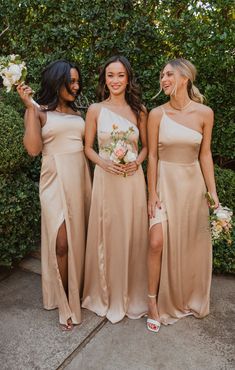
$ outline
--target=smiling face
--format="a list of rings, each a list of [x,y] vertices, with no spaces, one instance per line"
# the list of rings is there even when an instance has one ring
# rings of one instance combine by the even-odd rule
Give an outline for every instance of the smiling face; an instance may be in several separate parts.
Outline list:
[[[163,70],[161,74],[161,87],[166,95],[168,96],[173,95],[175,95],[178,90],[183,88],[187,88],[187,84],[188,78],[184,76],[183,77],[177,69],[177,68],[172,67],[171,64],[167,64]]]
[[[126,87],[128,83],[128,76],[127,71],[123,64],[121,62],[117,61],[117,62],[110,63],[106,68],[105,73],[105,80],[107,87],[111,94],[115,95],[119,95],[125,92]]]
[[[67,102],[72,102],[76,99],[79,88],[79,75],[77,70],[75,69],[77,68],[71,68],[70,71],[70,81],[68,85],[69,89],[71,92],[71,93],[67,90],[65,84],[60,90],[60,99]]]

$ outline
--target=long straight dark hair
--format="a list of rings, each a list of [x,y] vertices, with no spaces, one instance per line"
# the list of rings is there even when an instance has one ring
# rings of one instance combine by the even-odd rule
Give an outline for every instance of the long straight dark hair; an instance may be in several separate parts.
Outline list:
[[[139,85],[136,83],[131,66],[129,62],[125,56],[117,55],[110,58],[101,69],[99,76],[97,92],[97,96],[99,101],[103,101],[108,98],[110,94],[106,86],[106,69],[111,63],[118,62],[122,63],[125,68],[127,72],[128,80],[128,84],[125,93],[125,98],[127,102],[133,111],[137,119],[137,122],[139,122],[141,112],[145,112],[143,106],[141,102],[141,91]]]
[[[77,70],[79,77],[79,89],[76,95],[78,97],[82,90],[82,79],[80,70],[76,64],[69,62],[65,60],[58,60],[49,64],[43,71],[41,77],[41,86],[38,95],[40,96],[37,100],[38,104],[44,106],[46,111],[51,111],[55,110],[58,105],[59,101],[59,94],[60,90],[64,85],[67,90],[69,94],[73,95],[72,91],[70,90],[69,85],[71,79],[70,72],[71,68],[75,68]],[[79,110],[78,109],[75,102],[68,102],[68,106],[69,106],[75,111]]]

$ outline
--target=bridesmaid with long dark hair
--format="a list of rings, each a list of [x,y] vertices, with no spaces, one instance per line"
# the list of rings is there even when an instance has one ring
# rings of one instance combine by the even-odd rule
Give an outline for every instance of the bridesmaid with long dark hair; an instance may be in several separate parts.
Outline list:
[[[145,314],[147,309],[146,291],[147,287],[146,255],[147,251],[147,213],[145,180],[141,164],[147,156],[146,120],[146,111],[141,103],[139,88],[134,79],[130,64],[124,56],[116,56],[109,59],[104,66],[100,74],[98,92],[100,103],[91,105],[86,116],[85,153],[89,159],[96,164],[94,177],[86,254],[84,294],[82,306],[91,310],[101,316],[106,316],[113,324],[119,321],[126,315],[131,318],[138,318]],[[115,133],[120,136],[120,146],[117,150],[110,153]],[[118,160],[118,156],[122,155],[123,147],[122,137],[126,135],[127,139],[125,143],[128,149],[122,161]],[[98,155],[93,148],[96,135],[98,136],[99,152]],[[142,148],[138,153],[138,143],[140,137]]]
[[[89,172],[83,149],[84,121],[79,113],[75,102],[82,89],[81,72],[75,64],[62,60],[58,60],[48,65],[42,73],[41,88],[39,92],[38,107],[31,100],[32,91],[30,87],[22,84],[17,89],[19,94],[26,107],[24,144],[29,154],[34,156],[42,152],[42,163],[40,180],[41,222],[41,256],[43,301],[45,309],[59,308],[59,320],[62,330],[71,330],[74,324],[81,323],[80,297],[83,280],[83,275],[86,229],[88,218],[91,186]]]

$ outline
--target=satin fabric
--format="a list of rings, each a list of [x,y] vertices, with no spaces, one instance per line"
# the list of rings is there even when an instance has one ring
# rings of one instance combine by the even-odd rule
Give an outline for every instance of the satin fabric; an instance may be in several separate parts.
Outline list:
[[[40,190],[41,212],[42,217],[41,224],[41,253],[42,275],[43,305],[45,309],[49,309],[59,308],[59,320],[61,324],[66,324],[68,319],[71,318],[74,324],[79,324],[81,320],[80,297],[83,281],[85,244],[91,189],[90,176],[86,159],[83,151],[84,121],[80,116],[53,112],[47,112],[47,120],[42,129],[43,148],[42,155],[42,163],[40,181]],[[66,225],[68,244],[68,300],[65,293],[62,282],[57,263],[56,252],[56,240],[59,228],[64,221]]]
[[[144,315],[147,311],[147,267],[146,258],[148,238],[148,224],[146,200],[146,189],[144,176],[141,165],[133,176],[125,177],[108,173],[96,165],[94,176],[86,253],[84,294],[82,306],[101,316],[105,316],[113,323],[120,321],[126,315],[130,318],[136,319]],[[113,124],[117,125],[123,132],[132,126],[135,131],[130,137],[133,149],[137,153],[139,133],[138,128],[131,122],[106,108],[102,107],[98,120],[97,128],[98,132],[99,153],[103,158],[108,158],[107,152],[102,149],[111,142],[111,133]]]
[[[158,172],[157,191],[164,210],[156,209],[156,217],[150,220],[150,227],[157,223],[162,222],[164,240],[162,258],[161,273],[158,297],[158,306],[162,324],[170,324],[187,315],[193,315],[199,319],[209,314],[209,302],[212,268],[212,249],[209,225],[209,215],[207,203],[205,198],[206,188],[198,159],[202,138],[202,134],[172,120],[163,110],[163,114],[159,129],[158,158]]]

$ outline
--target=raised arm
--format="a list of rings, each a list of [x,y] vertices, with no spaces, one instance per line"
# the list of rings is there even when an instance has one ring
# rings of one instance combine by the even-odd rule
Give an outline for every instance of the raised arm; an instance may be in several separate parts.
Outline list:
[[[211,141],[212,131],[214,120],[214,113],[210,108],[206,107],[205,111],[203,112],[204,118],[203,135],[203,139],[200,152],[199,159],[202,171],[206,185],[207,189],[210,193],[215,203],[214,208],[217,208],[219,204],[218,196],[217,195],[214,174],[214,169],[212,156],[211,149]]]
[[[148,143],[148,163],[147,170],[148,192],[149,196],[148,197],[148,213],[150,218],[154,217],[155,213],[156,206],[161,209],[161,204],[156,191],[157,185],[157,176],[158,154],[158,139],[159,127],[162,115],[162,112],[160,108],[154,108],[150,113],[148,119],[147,127]]]
[[[20,97],[26,108],[24,120],[25,126],[25,132],[23,140],[24,145],[29,155],[33,156],[37,156],[42,150],[41,124],[41,119],[39,110],[36,105],[34,105],[30,97],[32,93],[32,89],[26,85],[21,84],[17,86],[17,91]]]

